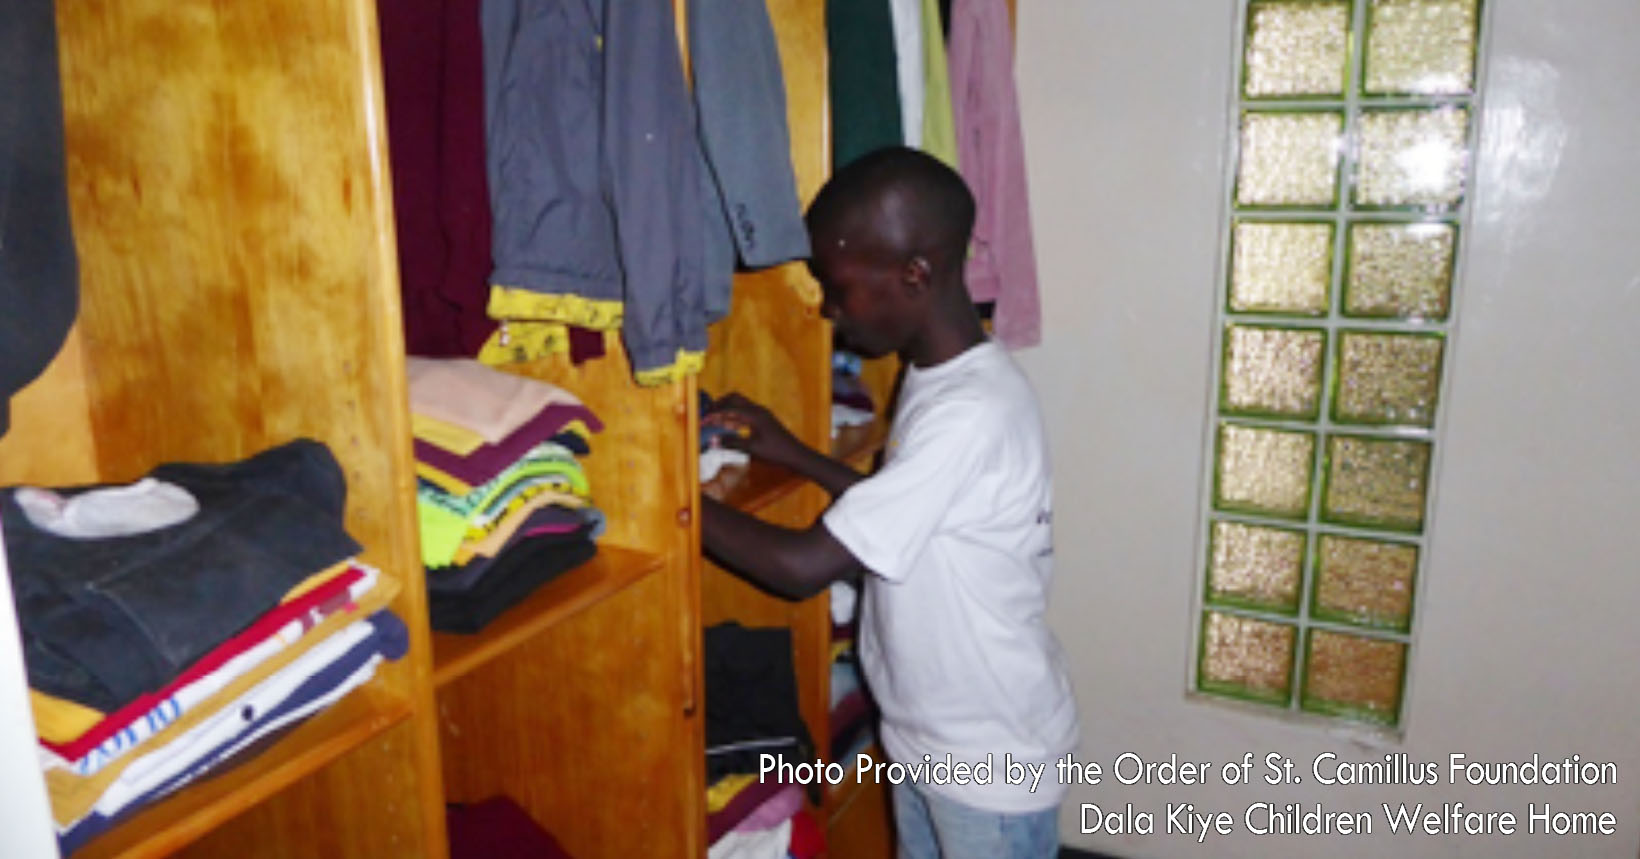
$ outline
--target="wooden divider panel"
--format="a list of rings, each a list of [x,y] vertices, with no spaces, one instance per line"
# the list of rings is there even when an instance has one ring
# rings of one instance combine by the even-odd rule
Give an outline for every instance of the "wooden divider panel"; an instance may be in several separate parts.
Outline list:
[[[442,855],[445,848],[422,581],[416,535],[395,259],[374,8],[367,0],[269,0],[252,4],[198,0],[85,0],[58,4],[70,196],[81,270],[81,311],[75,335],[48,373],[19,398],[16,427],[0,449],[0,482],[66,483],[131,480],[162,461],[230,461],[303,435],[329,444],[350,484],[347,528],[366,548],[363,557],[403,583],[393,607],[412,629],[411,654],[383,670],[357,701],[257,763],[265,778],[179,817],[201,793],[139,816],[108,838],[138,856],[168,852],[220,825],[198,848],[241,855],[310,856],[316,830],[330,831],[326,856]],[[227,820],[272,793],[257,811]]]

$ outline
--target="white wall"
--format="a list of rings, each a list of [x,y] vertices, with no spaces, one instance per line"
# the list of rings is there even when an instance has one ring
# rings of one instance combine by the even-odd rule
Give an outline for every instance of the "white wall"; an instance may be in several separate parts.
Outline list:
[[[1046,317],[1045,345],[1021,356],[1045,400],[1057,465],[1058,582],[1053,620],[1073,662],[1086,735],[1079,757],[1106,763],[1122,752],[1220,762],[1275,750],[1298,761],[1304,784],[1274,787],[1104,785],[1073,790],[1064,823],[1066,842],[1125,856],[1481,856],[1636,856],[1640,840],[1640,416],[1640,120],[1639,4],[1631,0],[1490,0],[1490,53],[1471,228],[1464,237],[1467,272],[1453,348],[1429,554],[1410,678],[1405,742],[1378,745],[1310,724],[1294,724],[1185,698],[1208,390],[1234,28],[1237,0],[1020,0],[1019,72]],[[1408,836],[1255,837],[1242,832],[1241,812],[1259,801],[1323,803],[1330,809],[1377,811],[1379,802],[1457,802],[1524,815],[1528,803],[1616,814],[1614,836]],[[1572,755],[1617,762],[1619,783],[1605,787],[1318,787],[1308,779],[1308,761],[1324,751],[1367,760],[1392,750],[1443,763],[1452,751],[1495,761]],[[1162,812],[1170,801],[1234,813],[1238,835],[1209,835],[1205,847],[1179,835],[1138,836],[1078,835],[1077,803]]]
[[[57,845],[52,833],[50,811],[44,784],[40,776],[36,732],[27,697],[27,683],[4,544],[0,538],[0,855],[12,859],[54,859],[58,856]]]

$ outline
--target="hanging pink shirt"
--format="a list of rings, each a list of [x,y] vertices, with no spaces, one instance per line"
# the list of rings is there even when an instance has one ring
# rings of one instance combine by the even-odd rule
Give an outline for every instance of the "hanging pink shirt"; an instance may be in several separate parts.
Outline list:
[[[1042,333],[1035,258],[1031,231],[1024,149],[1013,70],[1012,28],[1005,0],[953,0],[951,7],[948,61],[960,170],[976,196],[977,210],[972,248],[964,276],[975,302],[995,301],[994,338],[1012,350],[1038,344]]]

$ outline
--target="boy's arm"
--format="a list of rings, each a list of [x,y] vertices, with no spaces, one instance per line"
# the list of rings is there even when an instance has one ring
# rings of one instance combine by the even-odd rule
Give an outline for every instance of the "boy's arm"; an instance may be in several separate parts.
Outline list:
[[[798,442],[798,448],[784,461],[775,463],[817,484],[834,499],[866,476],[844,463]]]
[[[765,408],[737,394],[731,394],[718,401],[712,412],[706,418],[708,424],[733,428],[738,434],[726,436],[721,443],[726,447],[744,451],[754,458],[785,468],[817,484],[834,498],[862,479],[862,475],[846,464],[811,448],[796,438]]]
[[[702,497],[701,533],[704,548],[726,568],[755,584],[788,599],[801,600],[817,594],[835,581],[856,578],[864,569],[858,561],[819,521],[805,530],[790,529],[765,522],[708,497]]]

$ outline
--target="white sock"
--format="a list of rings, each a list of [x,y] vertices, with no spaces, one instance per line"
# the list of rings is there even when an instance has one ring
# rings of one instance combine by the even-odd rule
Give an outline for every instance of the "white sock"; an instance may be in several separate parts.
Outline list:
[[[36,527],[61,537],[81,539],[94,539],[135,535],[171,526],[186,521],[198,512],[200,506],[191,494],[181,487],[151,478],[146,478],[129,485],[93,490],[66,498],[53,490],[30,487],[16,489],[15,498],[29,520]]]

